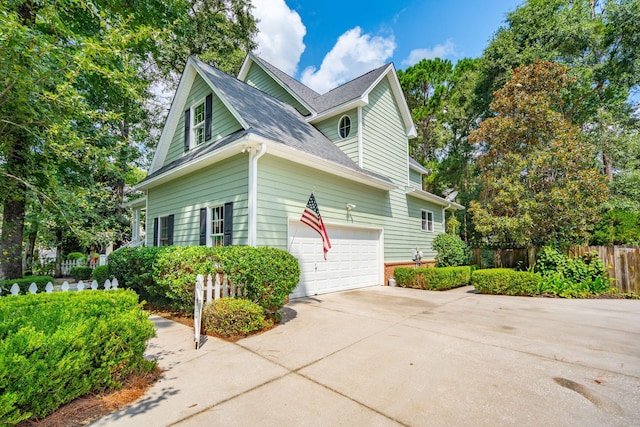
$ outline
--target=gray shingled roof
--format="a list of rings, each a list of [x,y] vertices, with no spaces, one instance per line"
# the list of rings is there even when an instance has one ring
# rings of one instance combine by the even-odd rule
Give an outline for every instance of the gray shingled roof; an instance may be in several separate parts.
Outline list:
[[[247,124],[249,128],[234,133],[210,145],[194,151],[173,162],[164,166],[145,179],[146,180],[214,151],[221,147],[234,141],[248,133],[258,135],[304,152],[330,161],[352,170],[364,173],[376,178],[391,182],[388,178],[361,168],[323,134],[312,125],[306,122],[301,114],[291,106],[199,60],[192,58],[194,62],[202,71],[204,75],[221,93]]]
[[[310,88],[283,72],[263,59],[255,56],[251,56],[255,61],[260,63],[279,79],[281,83],[286,86],[319,114],[330,109],[361,97],[371,86],[386,70],[391,63],[386,64],[363,75],[342,85],[337,87],[326,93],[321,95],[314,91]]]

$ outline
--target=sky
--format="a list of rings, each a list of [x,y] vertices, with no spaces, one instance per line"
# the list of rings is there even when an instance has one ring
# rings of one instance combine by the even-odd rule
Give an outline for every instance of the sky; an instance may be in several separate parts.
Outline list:
[[[449,59],[453,62],[465,57],[479,57],[493,35],[503,23],[507,13],[514,10],[524,0],[392,0],[349,1],[343,0],[252,0],[254,16],[259,20],[256,54],[318,92],[323,93],[388,62],[393,62],[397,69],[405,69],[424,58],[431,59],[437,57]]]

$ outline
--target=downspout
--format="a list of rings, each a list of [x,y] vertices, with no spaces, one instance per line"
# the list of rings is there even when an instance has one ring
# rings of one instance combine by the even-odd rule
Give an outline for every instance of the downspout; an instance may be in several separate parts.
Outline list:
[[[448,205],[448,206],[442,209],[442,219],[443,229],[443,233],[446,233],[446,210],[450,208],[451,206],[450,202]]]
[[[363,168],[363,137],[362,133],[363,129],[362,116],[362,108],[360,105],[357,109],[358,131],[358,163],[359,167]]]
[[[249,148],[248,195],[248,245],[254,247],[257,245],[257,214],[258,170],[258,159],[265,154],[267,147],[266,143],[262,143],[257,151],[255,147]]]

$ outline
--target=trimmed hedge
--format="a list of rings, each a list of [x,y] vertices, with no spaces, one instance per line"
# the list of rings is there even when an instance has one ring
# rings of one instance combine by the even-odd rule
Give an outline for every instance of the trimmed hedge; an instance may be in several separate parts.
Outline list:
[[[539,294],[539,284],[541,280],[541,276],[535,273],[519,271],[503,268],[493,269],[475,270],[471,277],[471,283],[480,293],[489,294],[530,296]]]
[[[299,281],[300,273],[297,259],[284,250],[265,247],[258,248],[243,246],[211,247],[196,246],[173,246],[160,248],[151,247],[122,249],[110,254],[108,263],[110,276],[117,278],[121,286],[129,287],[139,293],[142,297],[152,303],[187,313],[193,310],[194,288],[196,276],[222,272],[235,284],[245,286],[247,293],[246,298],[261,306],[267,315],[274,315],[283,305]]]
[[[123,381],[133,372],[149,372],[156,364],[143,358],[147,340],[155,335],[154,327],[138,302],[138,297],[134,292],[125,290],[114,291],[72,292],[30,295],[0,299],[0,408],[0,425],[12,425],[29,418],[41,418],[49,414],[65,403],[83,395],[121,387]]]
[[[104,265],[105,266],[98,266],[94,268],[92,274],[92,278],[98,283],[99,287],[102,287],[106,281],[106,280],[110,279],[109,274],[108,266]]]
[[[91,278],[93,270],[91,267],[87,266],[75,266],[70,269],[70,275],[73,279],[78,280],[88,280]]]
[[[453,267],[420,268],[416,269],[399,267],[394,270],[394,276],[398,285],[411,288],[431,290],[448,290],[454,288],[469,285],[471,278],[471,267],[467,266]]]
[[[0,280],[0,288],[2,288],[4,292],[8,292],[13,284],[17,283],[20,289],[20,294],[27,294],[29,286],[34,283],[38,286],[38,291],[42,292],[44,289],[47,283],[51,282],[53,284],[55,279],[51,276],[29,276],[21,279],[14,279]]]
[[[265,327],[266,323],[262,307],[246,299],[222,298],[206,305],[203,311],[203,324],[205,331],[214,333],[217,335],[228,338],[246,336],[261,330]]]
[[[107,264],[109,276],[117,278],[120,286],[132,289],[139,295],[141,299],[158,306],[169,306],[170,302],[168,298],[160,293],[155,293],[156,287],[156,283],[154,277],[155,264],[159,253],[175,248],[173,247],[143,247],[139,248],[124,248],[113,252],[109,255]]]

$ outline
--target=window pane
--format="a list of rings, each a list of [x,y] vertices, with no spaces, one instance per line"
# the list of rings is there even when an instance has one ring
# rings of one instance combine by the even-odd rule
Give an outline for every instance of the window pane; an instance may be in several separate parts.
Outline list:
[[[211,240],[213,246],[223,246],[224,221],[224,206],[218,206],[211,209]]]
[[[202,103],[195,107],[194,121],[194,125],[196,125],[203,121],[204,121],[205,115],[205,110],[204,103]]]

